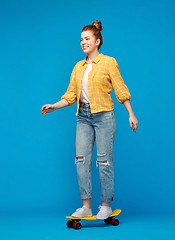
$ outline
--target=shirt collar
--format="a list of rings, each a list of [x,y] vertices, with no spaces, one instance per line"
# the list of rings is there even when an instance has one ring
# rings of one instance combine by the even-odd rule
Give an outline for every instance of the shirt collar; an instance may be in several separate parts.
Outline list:
[[[98,63],[103,55],[101,52],[92,62],[97,63]],[[88,56],[86,56],[86,57],[83,61],[83,66],[85,64]]]

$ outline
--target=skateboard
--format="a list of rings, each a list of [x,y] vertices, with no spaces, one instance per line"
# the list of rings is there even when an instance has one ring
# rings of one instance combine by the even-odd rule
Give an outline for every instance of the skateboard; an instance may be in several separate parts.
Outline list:
[[[71,216],[66,216],[66,218],[71,219],[67,221],[67,227],[69,228],[73,228],[77,230],[81,229],[82,226],[80,222],[82,220],[87,220],[91,221],[95,220],[99,220],[101,219],[96,219],[96,215],[89,217],[87,217],[79,218]],[[104,222],[107,224],[113,224],[111,225],[115,226],[119,225],[119,220],[114,218],[114,217],[119,215],[121,212],[121,210],[119,209],[115,209],[117,210],[114,210],[110,216],[106,219],[104,219]]]

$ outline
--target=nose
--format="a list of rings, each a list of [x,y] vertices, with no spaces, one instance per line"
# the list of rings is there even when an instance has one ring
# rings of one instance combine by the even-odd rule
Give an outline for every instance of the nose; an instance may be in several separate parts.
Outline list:
[[[82,44],[84,43],[85,45],[86,41],[85,39],[81,41],[81,45]]]

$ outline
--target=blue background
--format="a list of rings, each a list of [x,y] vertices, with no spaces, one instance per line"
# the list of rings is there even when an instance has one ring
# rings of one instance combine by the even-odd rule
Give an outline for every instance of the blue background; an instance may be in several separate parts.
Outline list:
[[[62,1],[10,1],[0,2],[0,29],[1,33],[0,42],[1,115],[0,120],[1,131],[0,146],[0,213],[6,213],[39,212],[58,213],[69,216],[76,208],[81,207],[75,165],[76,104],[42,116],[41,111],[42,105],[58,102],[67,89],[72,71],[76,63],[86,57],[80,46],[81,31],[84,26],[98,19],[102,22],[103,29],[102,33],[104,42],[99,52],[116,58],[120,68],[120,72],[131,94],[131,104],[139,125],[136,134],[131,130],[129,124],[129,116],[124,106],[118,102],[113,91],[112,96],[115,106],[115,112],[117,127],[116,137],[114,145],[115,167],[115,197],[111,208],[120,208],[126,213],[175,213],[175,181],[174,174],[175,170],[174,137],[175,133],[174,122],[175,113],[174,102],[174,90],[175,86],[174,75],[174,53],[175,31],[174,2],[165,0],[130,1],[126,0],[122,1]],[[95,164],[96,158],[96,148],[94,144],[93,161],[93,190],[92,209],[94,214],[98,211],[98,207],[101,203],[98,169]]]

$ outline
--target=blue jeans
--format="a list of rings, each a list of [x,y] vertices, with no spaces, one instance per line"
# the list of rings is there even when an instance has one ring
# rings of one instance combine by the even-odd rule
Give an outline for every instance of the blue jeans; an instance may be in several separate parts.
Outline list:
[[[99,172],[101,192],[101,200],[107,202],[113,201],[114,189],[114,171],[113,167],[114,163],[113,152],[113,145],[115,137],[116,129],[116,123],[115,119],[114,110],[95,113],[91,113],[90,107],[90,103],[83,103],[81,101],[77,118],[76,141],[76,157],[75,161],[76,165],[78,181],[80,196],[81,199],[88,199],[92,198],[92,177],[91,173],[92,155],[95,138],[96,139],[97,155],[97,159],[96,164],[99,168]]]

